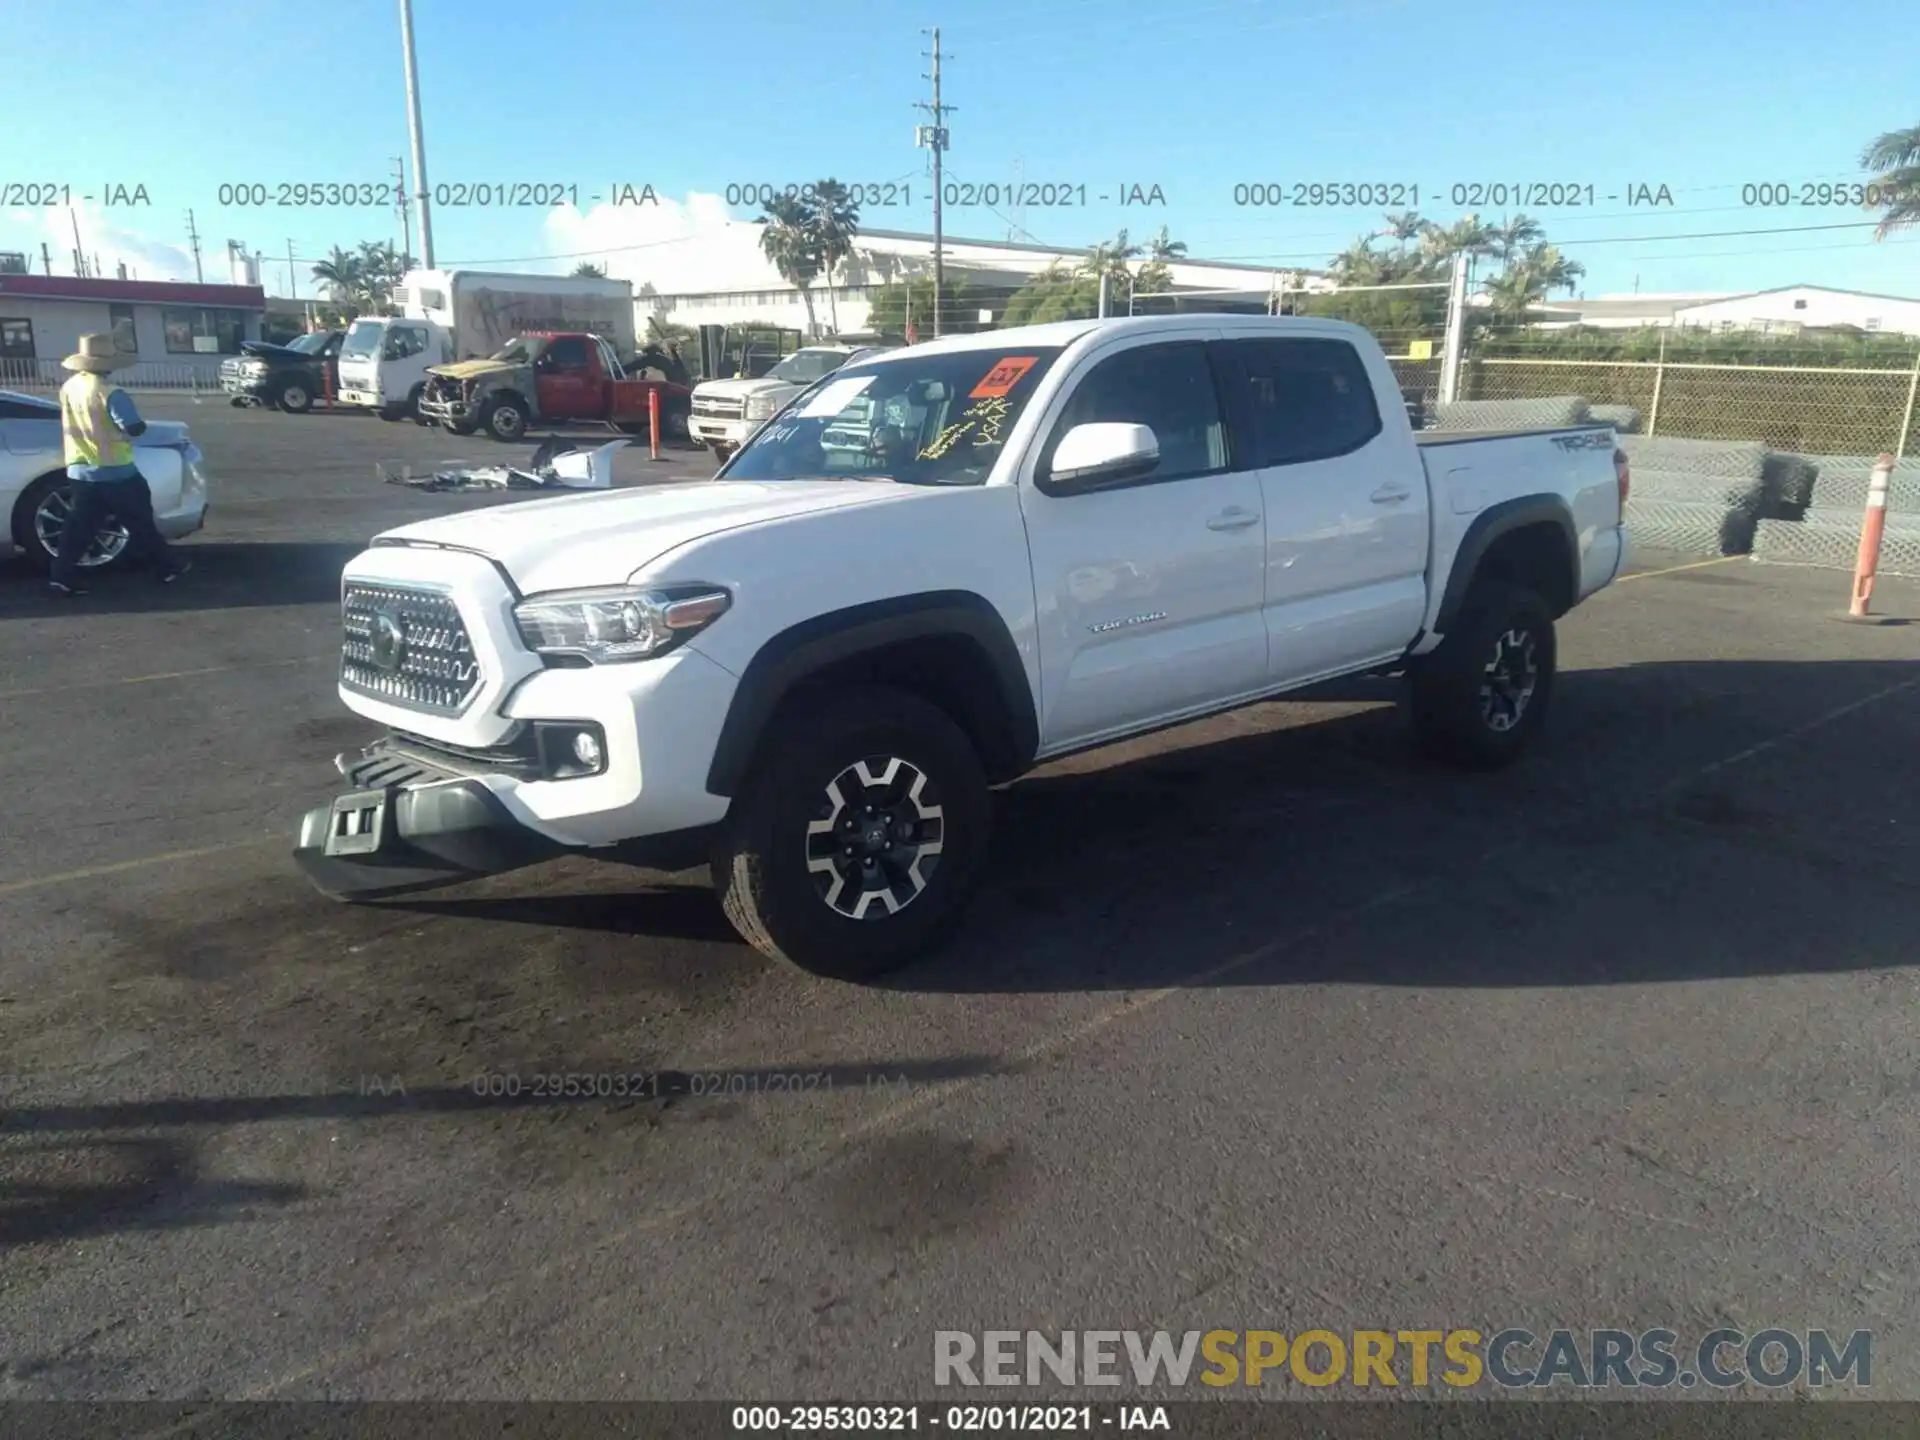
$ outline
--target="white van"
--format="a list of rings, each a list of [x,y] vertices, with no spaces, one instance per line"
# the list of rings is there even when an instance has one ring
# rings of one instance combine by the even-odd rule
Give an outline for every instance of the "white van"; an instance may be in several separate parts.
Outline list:
[[[386,421],[413,417],[426,381],[427,368],[454,360],[453,340],[445,328],[430,320],[392,317],[369,317],[353,321],[340,350],[338,403],[373,410]]]

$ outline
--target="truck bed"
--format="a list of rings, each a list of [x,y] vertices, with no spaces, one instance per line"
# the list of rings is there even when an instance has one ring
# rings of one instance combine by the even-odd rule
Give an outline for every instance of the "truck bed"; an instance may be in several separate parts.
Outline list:
[[[1414,438],[1418,446],[1431,446],[1495,439],[1515,438],[1612,429],[1611,422],[1590,422],[1578,425],[1516,428],[1464,431],[1414,431]]]

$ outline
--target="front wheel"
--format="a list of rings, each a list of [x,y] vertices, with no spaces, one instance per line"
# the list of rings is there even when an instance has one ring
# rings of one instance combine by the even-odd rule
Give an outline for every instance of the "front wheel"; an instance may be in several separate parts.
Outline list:
[[[41,477],[24,492],[14,512],[13,538],[33,565],[43,572],[51,570],[72,506],[72,482],[67,476],[58,473]],[[77,564],[89,574],[99,574],[116,567],[124,560],[130,541],[129,531],[117,517],[108,516]]]
[[[968,738],[944,712],[915,696],[889,688],[860,686],[818,695],[783,718],[723,826],[711,871],[725,914],[746,941],[764,954],[826,977],[861,980],[886,973],[938,947],[956,928],[977,884],[986,855],[990,802],[986,778]]]
[[[291,380],[282,385],[277,396],[279,408],[289,413],[303,414],[311,410],[313,403],[313,395],[305,382],[300,380]]]
[[[1436,650],[1415,662],[1410,672],[1411,710],[1416,740],[1433,757],[1470,769],[1491,770],[1510,764],[1520,756],[1540,729],[1553,691],[1558,663],[1554,620],[1544,600],[1529,590],[1491,585],[1469,599],[1461,617]]]
[[[516,441],[524,437],[528,426],[528,417],[525,407],[514,396],[499,397],[489,403],[484,412],[483,423],[494,439],[506,442]]]

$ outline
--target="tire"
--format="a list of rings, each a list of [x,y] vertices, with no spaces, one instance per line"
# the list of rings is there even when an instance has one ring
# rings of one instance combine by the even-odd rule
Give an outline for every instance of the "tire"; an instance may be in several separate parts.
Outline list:
[[[1541,597],[1524,589],[1489,585],[1470,593],[1462,616],[1437,649],[1414,664],[1410,672],[1410,708],[1416,740],[1422,750],[1436,759],[1470,770],[1494,770],[1512,763],[1526,750],[1544,722],[1557,674],[1557,644],[1552,614]]]
[[[287,413],[302,414],[309,412],[313,405],[313,396],[305,380],[291,379],[281,385],[277,393],[276,402],[279,408]]]
[[[510,442],[521,440],[527,432],[529,418],[525,405],[514,396],[495,397],[487,403],[482,413],[481,423],[497,441]]]
[[[469,436],[475,433],[478,427],[476,423],[469,421],[450,421],[444,421],[444,428],[449,432],[458,436]]]
[[[246,408],[251,402],[244,396],[236,395],[231,397],[229,402],[231,407],[236,408]]]
[[[70,482],[64,474],[56,472],[39,478],[24,491],[16,504],[12,518],[12,538],[31,564],[43,573],[50,571],[58,541],[57,527],[50,537],[44,532],[49,519],[41,512],[64,510]],[[82,570],[91,576],[107,573],[123,567],[128,547],[128,537],[124,528],[116,523],[101,532],[112,536],[105,558],[96,558],[93,550],[80,561]]]
[[[753,948],[818,976],[860,981],[886,973],[938,948],[956,929],[981,875],[987,847],[991,805],[984,771],[967,737],[945,713],[918,697],[888,688],[859,686],[814,695],[768,728],[768,740],[720,833],[712,865],[714,886],[728,919]],[[810,827],[838,818],[849,830],[814,834]],[[850,814],[865,797],[875,800],[878,816]],[[903,829],[887,835],[889,815],[894,826],[914,829],[916,845],[902,845]],[[859,882],[868,875],[892,885]]]
[[[689,411],[677,410],[662,412],[662,439],[684,444],[690,439],[689,418]]]

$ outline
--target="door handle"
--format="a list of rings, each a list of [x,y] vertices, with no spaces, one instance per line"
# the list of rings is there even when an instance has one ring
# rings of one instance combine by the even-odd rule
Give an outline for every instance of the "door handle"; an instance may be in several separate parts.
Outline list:
[[[1207,521],[1208,528],[1217,531],[1230,531],[1242,529],[1257,523],[1261,518],[1259,512],[1236,506],[1219,513]]]
[[[1389,484],[1375,490],[1370,497],[1374,504],[1389,504],[1398,503],[1409,498],[1412,492],[1408,487]]]

